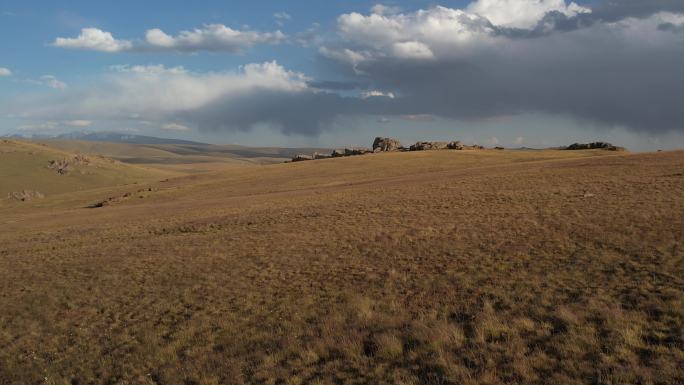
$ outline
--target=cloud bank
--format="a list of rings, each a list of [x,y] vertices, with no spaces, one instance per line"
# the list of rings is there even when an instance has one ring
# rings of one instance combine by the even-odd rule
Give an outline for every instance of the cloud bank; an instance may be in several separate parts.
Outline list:
[[[208,130],[215,130],[228,128],[246,130],[259,123],[274,124],[286,132],[297,133],[309,133],[322,123],[312,118],[311,112],[304,114],[300,112],[326,98],[307,85],[309,79],[301,73],[289,71],[274,61],[257,64],[247,64],[238,71],[214,73],[194,73],[182,67],[166,67],[162,65],[144,66],[114,66],[103,82],[97,86],[70,90],[58,99],[31,100],[25,108],[24,117],[32,119],[75,120],[129,120],[159,122],[176,122],[162,125],[163,129],[180,131],[193,127]],[[324,112],[318,112],[321,120],[332,118]],[[339,98],[331,94],[331,98]]]
[[[608,0],[588,6],[564,0],[478,0],[461,9],[438,6],[406,12],[394,7],[375,6],[368,13],[352,12],[338,15],[333,33],[317,33],[316,46],[319,63],[336,80],[318,79],[285,68],[275,62],[246,65],[236,72],[194,73],[182,67],[146,66],[116,66],[97,87],[66,90],[59,100],[47,100],[31,113],[45,117],[100,119],[140,119],[169,123],[168,129],[196,128],[208,130],[246,130],[264,123],[288,133],[317,135],[338,116],[363,115],[424,121],[437,117],[464,120],[488,119],[518,114],[539,113],[573,118],[606,127],[619,126],[646,133],[684,132],[684,110],[680,105],[684,97],[684,4],[678,0]],[[258,44],[283,42],[286,37],[280,32],[237,31],[218,23],[172,35],[158,29],[150,29],[143,40],[119,40],[106,31],[85,28],[77,38],[57,38],[54,46],[113,52],[183,52],[216,51],[237,52]]]
[[[279,31],[265,33],[248,30],[236,30],[221,24],[209,24],[200,28],[184,31],[175,36],[170,35],[158,28],[149,29],[146,33],[144,39],[134,41],[117,39],[110,33],[96,28],[84,28],[76,38],[67,38],[59,37],[51,44],[55,47],[98,51],[105,52],[162,52],[166,51],[175,52],[222,51],[236,53],[255,45],[264,43],[277,44],[285,40],[285,35]]]
[[[436,7],[409,13],[387,14],[371,13],[366,15],[355,13],[341,15],[337,20],[338,40],[329,42],[319,50],[321,55],[334,62],[348,66],[347,76],[368,81],[372,87],[397,94],[395,102],[409,113],[430,114],[455,119],[478,119],[532,112],[566,115],[607,126],[618,125],[637,130],[654,132],[684,129],[684,111],[676,105],[684,96],[684,34],[676,32],[684,23],[684,14],[669,12],[643,13],[611,22],[598,20],[591,9],[562,1],[502,0],[480,0],[463,9]]]

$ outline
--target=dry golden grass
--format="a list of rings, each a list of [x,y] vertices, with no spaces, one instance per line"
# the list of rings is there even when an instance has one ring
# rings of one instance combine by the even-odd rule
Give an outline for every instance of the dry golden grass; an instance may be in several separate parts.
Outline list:
[[[684,383],[684,151],[653,154],[619,154],[599,152],[442,151],[438,152],[387,154],[267,166],[251,166],[145,184],[97,190],[0,207],[0,384],[665,384]],[[87,210],[88,204],[132,191],[134,196],[108,207]]]
[[[8,193],[24,190],[35,190],[49,196],[65,193],[89,190],[96,188],[153,181],[173,174],[162,170],[152,169],[145,167],[123,164],[108,158],[97,156],[84,156],[76,152],[70,152],[32,142],[0,139],[0,200],[4,199]],[[63,162],[69,162],[68,172],[60,174],[55,167],[49,168],[50,161]],[[76,156],[85,161],[80,163],[74,160]]]

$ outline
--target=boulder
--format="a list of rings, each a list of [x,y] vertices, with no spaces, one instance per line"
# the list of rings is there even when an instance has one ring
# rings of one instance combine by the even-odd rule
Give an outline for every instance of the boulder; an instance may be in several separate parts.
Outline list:
[[[345,156],[345,152],[344,150],[336,149],[331,153],[331,157],[335,158],[336,157],[341,157]]]
[[[399,140],[391,138],[385,137],[376,137],[373,143],[372,147],[374,152],[379,152],[396,151],[403,147],[402,146]]]
[[[498,146],[493,149],[497,150],[505,150],[505,148],[503,147]]]
[[[609,143],[605,142],[594,142],[590,143],[585,143],[583,144],[579,143],[575,143],[564,149],[569,150],[581,150],[600,149],[610,151],[622,151],[626,150],[622,147],[615,146]]]
[[[323,159],[327,159],[332,157],[332,155],[328,154],[323,154],[316,152],[313,154],[313,158],[314,160]]]
[[[424,141],[422,142],[418,142],[415,144],[410,146],[410,151],[418,151],[437,150],[446,149],[449,143],[445,142],[430,142]]]
[[[464,148],[463,144],[459,141],[453,141],[449,143],[448,142],[447,147],[448,149],[457,150],[463,150]]]
[[[345,148],[344,152],[344,156],[351,156],[364,155],[372,152],[373,151],[366,148]]]
[[[314,158],[314,157],[307,155],[299,154],[292,158],[292,162],[295,162],[313,160]]]

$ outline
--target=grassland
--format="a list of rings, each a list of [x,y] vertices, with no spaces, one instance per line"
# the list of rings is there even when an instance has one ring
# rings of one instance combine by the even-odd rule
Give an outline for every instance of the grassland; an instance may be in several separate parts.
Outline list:
[[[664,384],[684,383],[684,152],[619,154],[597,151],[438,151],[388,154],[264,166],[253,165],[150,182],[103,188],[0,207],[0,384]],[[128,194],[127,198],[102,208],[85,208],[95,202]]]
[[[144,144],[121,143],[75,140],[60,140],[46,139],[39,142],[65,151],[89,154],[97,154],[126,163],[144,165],[177,171],[178,170],[193,173],[200,171],[213,171],[228,166],[258,164],[266,164],[281,163],[299,153],[330,152],[330,150],[315,148],[294,149],[290,148],[252,147],[233,145],[218,145],[198,143],[166,143]]]
[[[83,156],[79,153],[61,150],[57,148],[24,141],[0,140],[0,199],[5,198],[8,193],[23,190],[35,190],[47,195],[51,195],[88,190],[105,187],[157,180],[166,174],[171,175],[160,170],[143,167],[127,165],[102,156]],[[68,172],[61,173],[55,168],[50,167],[50,161],[66,161],[71,163]],[[77,156],[81,156],[82,162],[75,161]]]

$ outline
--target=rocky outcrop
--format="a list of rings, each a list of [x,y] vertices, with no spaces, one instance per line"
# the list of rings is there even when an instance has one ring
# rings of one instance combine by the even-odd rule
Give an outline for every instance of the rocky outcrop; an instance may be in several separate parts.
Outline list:
[[[367,148],[345,148],[344,152],[344,156],[352,156],[363,155],[368,154],[373,152],[373,151]]]
[[[460,141],[442,142],[421,141],[416,143],[408,148],[402,146],[398,140],[386,137],[376,137],[373,143],[372,150],[367,148],[359,147],[354,147],[342,149],[334,149],[331,154],[321,154],[317,152],[311,156],[302,154],[296,156],[290,161],[295,162],[353,156],[358,156],[380,152],[399,151],[415,151],[438,150],[448,149],[461,150],[484,149],[484,147],[477,145],[469,146],[463,145]]]
[[[419,151],[436,150],[447,149],[449,144],[450,143],[444,142],[432,142],[425,141],[421,142],[417,142],[416,144],[410,146],[409,151]]]
[[[11,199],[21,201],[29,201],[35,199],[40,199],[44,198],[44,194],[37,191],[27,190],[23,190],[21,191],[8,193],[8,199]]]
[[[90,166],[91,162],[90,158],[84,155],[78,154],[71,159],[54,160],[48,161],[48,168],[55,170],[58,174],[62,175],[66,175],[70,173],[74,166]]]
[[[48,168],[56,171],[58,174],[63,175],[67,175],[71,170],[71,164],[68,160],[64,159],[62,160],[52,160],[48,162]]]
[[[372,146],[373,152],[381,152],[396,151],[401,150],[402,146],[399,140],[391,138],[385,137],[376,137],[374,141]]]
[[[606,142],[595,142],[591,143],[585,143],[583,144],[579,143],[575,143],[564,149],[566,150],[581,150],[600,149],[610,151],[625,151],[625,148],[616,146]]]
[[[464,149],[467,150],[483,150],[486,148],[483,146],[479,145],[475,144],[477,145],[465,146],[464,145]]]
[[[312,156],[301,154],[299,154],[292,158],[292,162],[296,162],[312,160],[315,158]]]
[[[314,160],[325,159],[333,158],[331,154],[323,154],[316,152],[312,156]]]
[[[335,158],[338,157],[344,157],[345,155],[345,151],[340,149],[336,149],[331,153],[331,157]]]
[[[445,149],[458,150],[482,150],[486,148],[479,145],[474,145],[468,146],[463,144],[459,141],[445,142],[432,142],[422,141],[424,142],[419,142],[409,147],[410,151],[416,151],[439,150]]]

